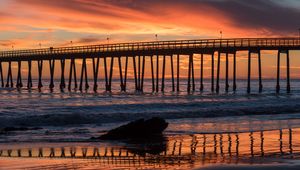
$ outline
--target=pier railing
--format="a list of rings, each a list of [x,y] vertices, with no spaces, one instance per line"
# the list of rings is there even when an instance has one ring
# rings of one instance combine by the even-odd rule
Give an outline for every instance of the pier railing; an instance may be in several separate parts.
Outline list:
[[[50,55],[65,54],[88,53],[95,53],[116,52],[129,51],[170,50],[178,49],[213,48],[211,49],[220,48],[243,48],[276,47],[300,47],[300,38],[237,38],[235,39],[212,39],[190,40],[162,41],[143,42],[129,43],[108,44],[100,45],[75,46],[73,47],[65,47],[53,48],[55,47],[36,49],[24,50],[4,51],[0,52],[0,59],[3,57],[20,57],[33,56]]]

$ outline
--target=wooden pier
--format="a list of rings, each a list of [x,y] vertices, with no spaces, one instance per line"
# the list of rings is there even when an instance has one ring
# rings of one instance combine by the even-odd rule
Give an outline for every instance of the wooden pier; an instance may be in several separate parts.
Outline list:
[[[196,87],[201,91],[204,91],[203,78],[203,62],[207,59],[207,55],[211,56],[211,86],[211,92],[219,93],[220,89],[220,77],[221,71],[220,67],[221,55],[225,53],[225,61],[226,65],[225,70],[225,92],[230,91],[229,76],[229,57],[233,57],[233,78],[232,90],[234,93],[237,89],[236,79],[236,60],[238,51],[248,51],[247,93],[251,93],[251,64],[253,55],[257,55],[258,65],[259,93],[263,91],[261,53],[262,50],[274,50],[278,52],[277,61],[277,77],[276,92],[280,93],[280,62],[281,54],[286,54],[286,61],[287,75],[286,90],[289,94],[291,90],[290,79],[290,62],[289,53],[292,49],[300,51],[300,38],[249,38],[227,39],[211,39],[191,40],[161,41],[113,44],[81,46],[54,48],[49,48],[26,50],[4,51],[0,52],[0,75],[1,81],[0,86],[5,87],[15,87],[19,89],[23,87],[22,76],[22,62],[28,63],[27,88],[30,89],[33,87],[32,80],[32,63],[36,61],[38,69],[38,89],[43,87],[42,76],[44,62],[48,62],[50,71],[50,79],[49,88],[52,89],[56,86],[54,82],[55,65],[56,61],[60,61],[60,71],[61,79],[59,87],[63,91],[66,87],[69,91],[73,89],[86,90],[90,87],[88,80],[87,66],[87,59],[92,59],[93,75],[93,90],[97,92],[99,80],[99,68],[101,61],[104,67],[105,83],[105,91],[111,92],[113,75],[118,74],[120,82],[120,91],[125,92],[127,91],[128,70],[133,70],[134,74],[134,83],[135,91],[140,92],[144,92],[144,83],[146,66],[151,67],[146,70],[151,70],[152,88],[152,92],[165,92],[165,86],[166,62],[171,69],[172,91],[180,91],[180,64],[183,60],[182,58],[188,56],[188,71],[186,92],[191,92],[196,91],[194,58],[196,54],[201,56],[200,75],[200,87]],[[77,80],[75,60],[79,60],[82,62],[79,80]],[[65,79],[66,63],[68,59],[70,62],[69,78]],[[18,63],[18,69],[17,73],[12,73],[12,62]],[[119,72],[115,73],[113,67],[117,59]],[[2,64],[7,64],[7,76],[5,77]],[[216,79],[215,78],[215,65],[214,60],[217,52]],[[15,86],[14,85],[13,74],[17,74],[17,78]],[[133,68],[128,67],[131,61]],[[175,56],[177,63],[174,63]],[[121,64],[125,62],[125,66]],[[162,64],[159,60],[162,59]],[[68,84],[65,83],[68,79]]]

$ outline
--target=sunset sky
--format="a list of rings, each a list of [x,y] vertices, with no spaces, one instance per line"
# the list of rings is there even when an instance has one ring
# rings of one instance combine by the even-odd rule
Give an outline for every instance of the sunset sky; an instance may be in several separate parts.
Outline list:
[[[298,30],[300,27],[300,4],[299,0],[0,0],[0,50],[11,50],[13,45],[15,49],[34,48],[39,48],[39,43],[44,47],[70,46],[70,40],[74,45],[93,44],[100,44],[107,43],[107,37],[109,37],[109,43],[143,41],[150,41],[155,40],[155,34],[158,34],[158,40],[190,39],[211,38],[219,38],[222,30],[224,38],[241,37],[267,37],[290,36],[298,36]],[[293,63],[297,63],[296,59]]]

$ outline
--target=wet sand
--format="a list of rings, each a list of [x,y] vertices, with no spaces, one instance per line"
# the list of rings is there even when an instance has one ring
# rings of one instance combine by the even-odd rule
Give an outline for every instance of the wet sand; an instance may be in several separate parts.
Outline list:
[[[243,169],[299,169],[300,162],[300,128],[282,129],[263,131],[258,131],[235,133],[206,133],[190,135],[169,135],[164,139],[160,141],[142,143],[136,142],[108,142],[94,141],[75,143],[76,142],[62,143],[20,143],[0,144],[1,157],[0,158],[0,169],[205,169],[212,170]]]

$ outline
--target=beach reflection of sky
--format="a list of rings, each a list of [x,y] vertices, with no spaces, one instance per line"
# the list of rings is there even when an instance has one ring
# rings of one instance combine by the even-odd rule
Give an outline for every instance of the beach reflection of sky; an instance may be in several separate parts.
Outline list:
[[[258,131],[235,133],[208,133],[189,135],[177,135],[167,137],[166,149],[154,154],[149,151],[150,146],[155,150],[155,144],[161,145],[163,141],[156,141],[152,144],[122,143],[106,143],[100,142],[78,143],[61,143],[19,144],[12,144],[11,150],[6,148],[2,143],[0,146],[2,154],[0,159],[1,167],[8,169],[28,168],[29,169],[44,168],[59,169],[63,168],[68,169],[89,169],[102,168],[106,169],[127,168],[155,168],[159,169],[164,168],[177,168],[181,169],[198,168],[205,168],[213,166],[224,165],[235,166],[239,165],[244,166],[250,165],[275,167],[284,165],[291,161],[296,161],[293,166],[297,166],[297,162],[300,157],[300,141],[299,143],[300,131],[299,127],[292,129],[281,129],[265,131]],[[141,154],[141,150],[146,151]]]

